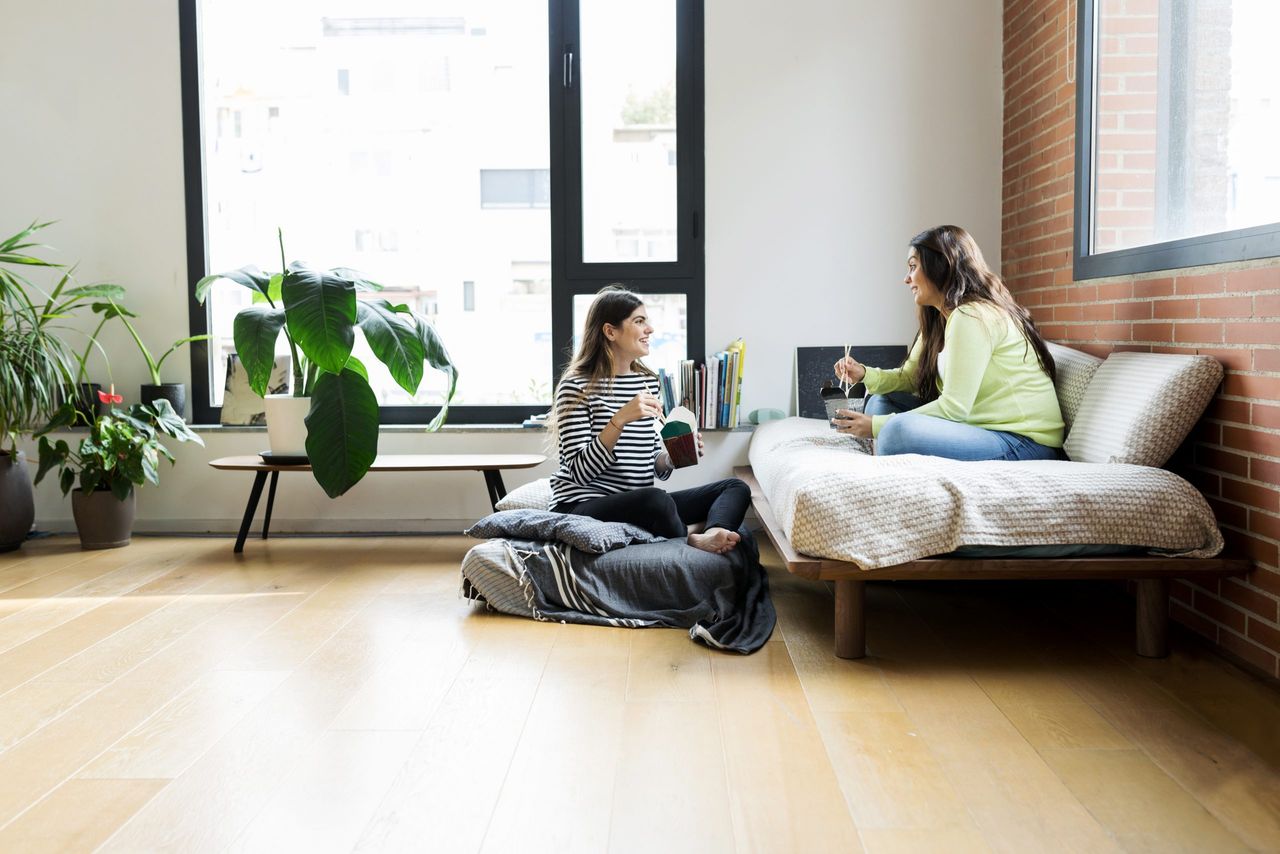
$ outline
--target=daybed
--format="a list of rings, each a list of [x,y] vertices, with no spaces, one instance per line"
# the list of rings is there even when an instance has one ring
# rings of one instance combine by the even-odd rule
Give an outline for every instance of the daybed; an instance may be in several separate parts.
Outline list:
[[[1137,652],[1156,658],[1167,654],[1168,579],[1202,575],[1238,575],[1248,571],[1249,561],[1219,557],[1224,542],[1206,500],[1186,481],[1161,467],[1189,433],[1221,381],[1222,367],[1210,357],[1116,352],[1103,361],[1077,351],[1051,344],[1058,370],[1057,391],[1068,431],[1065,461],[959,462],[924,456],[875,457],[864,453],[856,440],[834,433],[825,421],[793,418],[761,425],[752,438],[748,466],[734,472],[752,486],[754,508],[789,570],[806,578],[835,581],[835,648],[839,658],[859,658],[865,654],[864,591],[867,580],[1040,578],[1044,579],[1134,579],[1137,583]]]

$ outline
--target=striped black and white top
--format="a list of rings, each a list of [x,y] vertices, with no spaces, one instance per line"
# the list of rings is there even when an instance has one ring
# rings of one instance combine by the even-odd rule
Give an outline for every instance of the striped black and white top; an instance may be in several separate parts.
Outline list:
[[[555,404],[558,415],[559,468],[551,480],[553,506],[653,486],[655,475],[664,480],[670,476],[670,468],[656,469],[658,456],[663,447],[652,417],[625,424],[612,452],[601,442],[600,435],[612,417],[627,403],[642,391],[657,395],[660,387],[654,377],[639,373],[631,373],[603,381],[586,393],[587,378],[575,376],[562,378],[557,391]]]

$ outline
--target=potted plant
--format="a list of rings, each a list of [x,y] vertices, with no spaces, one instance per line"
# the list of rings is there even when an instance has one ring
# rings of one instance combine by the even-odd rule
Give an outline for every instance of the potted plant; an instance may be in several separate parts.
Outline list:
[[[105,301],[93,303],[92,310],[102,315],[98,330],[109,320],[117,317],[124,325],[146,361],[151,380],[151,384],[142,384],[140,388],[140,403],[147,404],[162,398],[168,400],[175,412],[181,415],[185,412],[186,392],[184,383],[166,383],[162,381],[161,368],[166,359],[184,345],[194,342],[207,340],[210,336],[206,334],[184,337],[173,343],[158,359],[154,358],[129,319],[138,316],[116,300],[109,297]]]
[[[110,392],[99,392],[103,404],[113,404],[107,412],[96,417],[89,423],[89,433],[73,451],[65,440],[50,441],[46,433],[71,426],[82,420],[82,415],[72,401],[64,403],[47,426],[40,431],[39,467],[35,480],[36,485],[54,468],[59,469],[59,484],[64,495],[72,491],[72,509],[83,549],[100,549],[121,547],[129,544],[136,511],[135,488],[147,482],[158,485],[160,457],[174,463],[174,457],[159,440],[160,433],[182,441],[203,442],[173,409],[167,400],[160,399],[151,404],[134,404],[124,412],[113,405],[124,401],[112,388]]]
[[[64,272],[51,292],[46,292],[17,271],[26,268],[59,268],[63,266],[37,256],[34,234],[51,224],[35,222],[0,243],[0,552],[18,548],[28,535],[34,518],[34,496],[24,454],[16,447],[20,438],[32,435],[37,427],[47,421],[65,399],[79,376],[74,366],[80,360],[67,343],[68,329],[62,323],[87,301],[111,295],[111,286],[71,287],[71,272]]]
[[[357,328],[362,332],[373,354],[388,368],[396,383],[412,395],[418,390],[427,364],[448,375],[448,387],[440,412],[426,429],[435,431],[444,421],[457,384],[457,373],[440,338],[427,319],[403,305],[394,305],[384,299],[357,299],[357,292],[376,292],[382,288],[347,267],[321,271],[296,261],[286,266],[282,237],[278,231],[283,272],[268,275],[254,265],[202,278],[195,286],[196,299],[202,304],[214,283],[225,279],[254,291],[256,301],[240,311],[233,322],[235,348],[255,393],[266,397],[268,430],[273,454],[306,454],[316,480],[331,498],[343,494],[362,478],[377,456],[379,408],[364,366],[351,354]],[[292,396],[266,396],[266,392],[281,331],[292,356]]]

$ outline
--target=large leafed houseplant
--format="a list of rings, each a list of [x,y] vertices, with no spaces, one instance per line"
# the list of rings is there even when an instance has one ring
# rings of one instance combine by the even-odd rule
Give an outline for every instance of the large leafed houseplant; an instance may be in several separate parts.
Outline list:
[[[63,266],[39,256],[45,247],[37,243],[38,233],[52,223],[35,222],[0,242],[0,552],[18,547],[24,541],[35,517],[31,477],[17,443],[43,425],[64,402],[82,372],[83,360],[69,343],[77,333],[67,321],[93,300],[120,298],[124,292],[119,286],[106,284],[74,286],[70,271],[59,272],[57,281],[49,291],[27,278],[26,272],[43,268],[58,271]],[[91,335],[89,347],[97,345]]]
[[[443,423],[456,388],[458,374],[439,336],[426,318],[406,307],[380,298],[357,299],[357,292],[378,292],[382,287],[348,268],[320,270],[293,261],[281,273],[269,274],[252,265],[202,278],[196,285],[196,298],[202,304],[214,284],[225,279],[255,292],[255,302],[241,310],[233,321],[234,346],[254,392],[265,397],[282,331],[292,358],[292,395],[311,398],[307,415],[305,448],[315,479],[331,498],[340,496],[361,480],[377,456],[379,407],[364,365],[352,355],[357,328],[364,336],[373,355],[384,364],[397,384],[411,395],[417,392],[427,365],[448,375],[448,386],[440,411],[427,429],[436,430]],[[281,241],[281,264],[285,257]]]

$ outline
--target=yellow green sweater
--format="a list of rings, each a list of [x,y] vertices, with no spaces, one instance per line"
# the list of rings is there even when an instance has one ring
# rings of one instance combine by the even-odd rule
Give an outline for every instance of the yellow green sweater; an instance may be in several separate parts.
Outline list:
[[[1064,425],[1053,383],[1040,366],[1035,352],[1014,320],[997,307],[986,303],[969,303],[952,312],[946,323],[943,348],[938,358],[938,381],[939,397],[911,411],[997,431],[1018,433],[1048,447],[1059,448],[1063,445]],[[918,337],[904,365],[896,369],[867,368],[864,382],[869,393],[882,394],[897,391],[914,392],[923,343]],[[877,436],[891,415],[872,416],[872,433]]]

